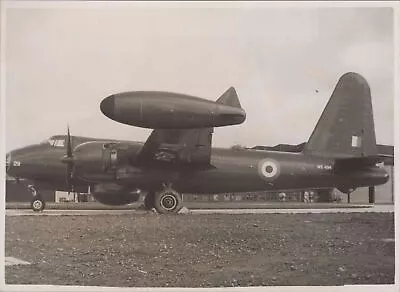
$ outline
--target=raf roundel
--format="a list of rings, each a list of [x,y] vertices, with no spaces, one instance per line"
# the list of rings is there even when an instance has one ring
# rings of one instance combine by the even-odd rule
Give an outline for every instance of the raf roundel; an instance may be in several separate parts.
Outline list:
[[[259,165],[259,172],[263,178],[270,179],[276,178],[279,174],[279,167],[277,163],[277,162],[274,161],[269,159],[264,159],[266,160],[261,161]]]

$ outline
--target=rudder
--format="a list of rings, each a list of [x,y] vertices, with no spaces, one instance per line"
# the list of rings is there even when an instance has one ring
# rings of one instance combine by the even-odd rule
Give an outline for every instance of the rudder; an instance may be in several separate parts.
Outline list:
[[[319,120],[304,149],[303,153],[335,157],[357,157],[375,155],[377,154],[375,131],[370,88],[366,80],[360,75],[356,73],[350,72],[343,75],[339,80]]]

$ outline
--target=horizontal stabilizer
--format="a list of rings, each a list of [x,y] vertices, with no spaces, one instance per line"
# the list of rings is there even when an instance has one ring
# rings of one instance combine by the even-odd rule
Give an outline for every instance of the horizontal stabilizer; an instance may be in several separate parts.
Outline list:
[[[393,159],[393,156],[387,155],[372,155],[370,156],[359,157],[343,158],[337,159],[335,160],[334,169],[335,172],[343,172],[356,170],[371,166],[375,166],[376,164],[381,163],[388,159]]]
[[[234,87],[231,87],[223,93],[218,99],[216,102],[217,103],[226,105],[238,108],[242,108],[239,100],[238,96]]]

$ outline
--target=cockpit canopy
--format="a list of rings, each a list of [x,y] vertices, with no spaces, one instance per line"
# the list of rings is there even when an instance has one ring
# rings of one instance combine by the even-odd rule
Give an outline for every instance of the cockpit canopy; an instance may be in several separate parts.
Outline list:
[[[48,144],[53,147],[64,148],[65,146],[65,137],[61,136],[53,136],[48,139],[47,139],[40,143],[43,144]]]

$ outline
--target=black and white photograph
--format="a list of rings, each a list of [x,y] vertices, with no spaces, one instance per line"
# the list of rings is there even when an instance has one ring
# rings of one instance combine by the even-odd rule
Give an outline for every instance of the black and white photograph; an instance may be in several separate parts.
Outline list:
[[[321,286],[320,290],[344,287],[356,288],[360,291],[396,291],[395,254],[395,196],[396,93],[396,6],[390,3],[224,2],[3,1],[2,7],[1,44],[1,121],[4,186],[2,289],[6,291],[85,291],[102,288],[167,288],[241,289],[258,288],[264,290],[289,287]]]

